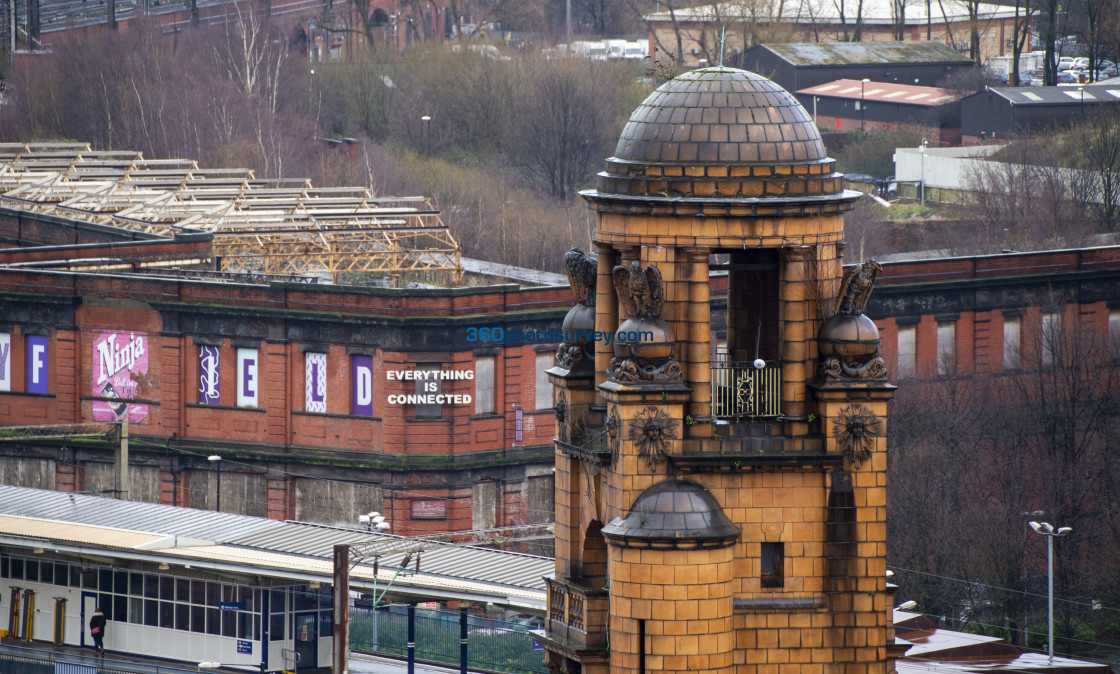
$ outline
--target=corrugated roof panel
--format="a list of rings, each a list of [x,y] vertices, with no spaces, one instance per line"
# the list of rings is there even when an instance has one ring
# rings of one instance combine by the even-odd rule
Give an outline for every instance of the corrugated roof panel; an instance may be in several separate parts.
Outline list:
[[[277,570],[318,573],[330,575],[333,571],[333,561],[328,559],[301,560],[290,555],[253,550],[232,546],[177,547],[166,551],[177,556],[198,560],[257,566]],[[500,587],[492,583],[478,582],[474,578],[461,573],[456,577],[438,577],[432,573],[406,574],[407,585],[412,587],[453,588],[480,594],[502,594],[542,602],[546,591],[514,586]],[[351,570],[351,582],[364,580],[372,582],[373,576],[371,567],[358,566]],[[377,577],[379,583],[386,583],[397,576],[396,569],[379,569]]]
[[[162,535],[125,530],[116,528],[47,520],[9,515],[0,515],[0,533],[46,541],[62,541],[93,544],[111,547],[132,549],[166,539]]]
[[[489,582],[544,588],[542,576],[552,571],[552,558],[484,548],[443,545],[422,553],[422,571],[456,577],[464,575]],[[328,557],[333,554],[333,545],[340,544],[358,545],[375,541],[381,538],[405,539],[405,537],[309,523],[287,522],[288,528],[263,531],[228,541],[231,545],[274,550],[309,556]],[[404,553],[395,553],[382,559],[382,564],[399,562]]]
[[[0,485],[0,512],[13,515],[96,525],[213,540],[220,542],[255,531],[284,525],[276,520],[135,501],[127,501],[83,494],[65,493]]]
[[[1114,105],[1120,93],[1114,93],[1116,85],[1112,84],[1110,89],[1106,84],[1091,83],[1082,85],[1071,84],[1067,85],[1032,87],[1028,88],[1002,87],[989,88],[988,92],[999,96],[1017,105],[1101,105],[1105,104]],[[1106,92],[1112,96],[1105,96]]]

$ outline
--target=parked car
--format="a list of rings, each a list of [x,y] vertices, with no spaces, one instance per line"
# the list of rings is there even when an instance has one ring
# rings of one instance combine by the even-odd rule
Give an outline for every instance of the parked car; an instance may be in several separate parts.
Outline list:
[[[1106,60],[1102,60],[1097,62],[1095,69],[1096,71],[1097,79],[1103,79],[1107,77],[1112,77],[1116,76],[1117,65],[1114,62]]]
[[[1009,75],[998,74],[994,77],[1003,85],[1007,85],[1009,80]],[[1030,79],[1020,72],[1019,81],[1018,79],[1019,84],[1017,86],[1025,86]]]
[[[1075,84],[1079,82],[1078,75],[1073,72],[1073,71],[1067,70],[1058,73],[1057,80],[1057,84]]]
[[[1032,69],[1021,73],[1021,80],[1024,86],[1042,86],[1044,79],[1044,70],[1040,69]]]
[[[845,180],[852,183],[876,183],[877,179],[870,175],[861,173],[849,173],[844,175]]]
[[[1088,68],[1089,63],[1089,59],[1085,57],[1077,57],[1072,60],[1072,69],[1084,69]]]

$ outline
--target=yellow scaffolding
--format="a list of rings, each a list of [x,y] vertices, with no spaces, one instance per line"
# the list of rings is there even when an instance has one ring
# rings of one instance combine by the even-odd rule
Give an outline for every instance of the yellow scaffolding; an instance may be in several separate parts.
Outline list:
[[[180,232],[204,231],[214,234],[213,249],[222,271],[279,274],[330,274],[336,282],[340,272],[383,272],[395,276],[406,271],[440,270],[449,273],[454,284],[462,281],[461,248],[426,197],[384,197],[362,187],[321,188],[301,179],[257,179],[249,169],[205,169],[188,159],[146,160],[137,152],[93,151],[88,144],[49,142],[45,143],[0,143],[0,206],[169,237]]]

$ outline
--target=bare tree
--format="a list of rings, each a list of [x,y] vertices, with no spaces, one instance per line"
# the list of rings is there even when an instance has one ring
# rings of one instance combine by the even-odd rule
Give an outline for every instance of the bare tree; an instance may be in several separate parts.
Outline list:
[[[1045,20],[1044,27],[1044,49],[1045,53],[1044,60],[1044,83],[1048,86],[1055,86],[1057,82],[1057,69],[1058,55],[1056,50],[1058,14],[1061,8],[1061,0],[1039,0],[1039,18]]]
[[[1090,196],[1087,173],[1062,167],[1053,155],[1054,137],[1050,135],[1026,141],[1020,141],[1008,147],[999,159],[979,163],[968,178],[970,190],[975,196],[972,206],[979,225],[975,235],[994,252],[1002,249],[1023,250],[1040,250],[1085,245],[1096,229],[1090,219],[1070,215],[1086,212]]]
[[[1001,636],[1025,645],[1026,626],[1045,620],[1045,603],[1034,599],[1043,585],[1038,561],[1045,544],[1026,527],[1028,519],[1043,519],[1073,528],[1075,535],[1061,542],[1056,577],[1061,595],[1069,600],[1058,607],[1058,619],[1069,636],[1076,621],[1090,619],[1089,599],[1120,596],[1116,563],[1120,530],[1114,512],[1120,468],[1115,456],[1120,375],[1116,367],[1116,351],[1107,348],[1103,315],[1077,307],[1072,292],[1053,290],[1043,300],[1044,321],[1024,324],[1019,369],[992,373],[974,366],[956,375],[907,380],[891,405],[888,427],[889,488],[888,515],[889,562],[905,595],[920,602],[924,614],[943,617],[949,626]],[[1063,629],[1058,629],[1058,645],[1066,653],[1086,653],[1087,644],[1062,640]]]
[[[841,25],[842,39],[844,41],[860,42],[862,38],[863,16],[863,4],[864,0],[833,0],[833,4],[837,11]],[[854,25],[850,34],[849,32],[847,21],[848,12],[846,2],[855,5],[855,14]]]
[[[234,83],[245,95],[262,99],[270,112],[278,111],[279,87],[282,69],[287,51],[285,37],[271,22],[266,14],[252,10],[247,4],[239,2],[232,5],[237,17],[236,22],[225,22],[212,42],[211,54],[218,72]]]
[[[612,103],[608,91],[619,81],[610,74],[620,72],[614,64],[593,62],[577,58],[550,60],[527,58],[521,65],[526,69],[521,81],[525,84],[516,113],[518,124],[514,136],[517,152],[526,168],[554,198],[569,199],[587,174],[593,158],[603,157],[608,145],[618,135],[611,130],[628,111],[621,110]]]
[[[1028,0],[1015,0],[1015,15],[1013,27],[1012,46],[1012,71],[1008,81],[1009,86],[1019,86],[1020,79],[1020,58],[1030,34],[1034,21],[1034,9],[1032,3]]]
[[[680,10],[687,7],[687,0],[665,0],[665,12],[669,18],[669,23],[672,31],[673,43],[666,45],[656,28],[648,9],[636,0],[626,0],[628,6],[639,19],[653,38],[655,43],[655,51],[660,52],[668,56],[673,64],[679,66],[684,60],[683,32],[681,20],[677,15]],[[650,54],[654,63],[659,61],[655,54]]]
[[[905,29],[906,25],[905,12],[908,5],[911,4],[911,0],[890,0],[891,15],[892,21],[892,36],[894,40],[901,41],[905,40]]]
[[[1075,131],[1076,142],[1083,148],[1083,168],[1092,175],[1092,197],[1088,201],[1088,206],[1096,215],[1103,229],[1114,232],[1120,224],[1120,114],[1113,110],[1088,117]]]

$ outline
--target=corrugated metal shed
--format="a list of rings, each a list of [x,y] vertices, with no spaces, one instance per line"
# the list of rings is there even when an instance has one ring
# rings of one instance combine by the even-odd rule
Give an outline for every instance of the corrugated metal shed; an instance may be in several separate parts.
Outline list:
[[[1075,105],[1115,104],[1120,102],[1120,78],[1114,82],[1110,81],[1094,84],[1038,87],[999,87],[989,88],[990,92],[1019,106],[1064,104]]]
[[[149,503],[125,501],[94,496],[0,485],[0,535],[29,540],[29,545],[59,541],[102,547],[108,551],[124,548],[166,558],[193,559],[292,572],[330,575],[334,544],[359,545],[383,538],[405,539],[399,536],[361,530],[214,512]],[[422,553],[421,572],[396,581],[397,587],[442,588],[445,595],[457,588],[470,593],[500,593],[520,600],[521,605],[543,605],[545,592],[543,577],[552,572],[554,563],[551,558],[478,547],[460,547],[443,543]],[[388,580],[401,560],[389,554],[383,560],[379,580]],[[372,567],[361,566],[354,569],[354,580],[372,579]]]

